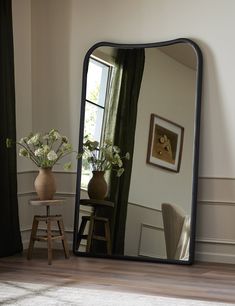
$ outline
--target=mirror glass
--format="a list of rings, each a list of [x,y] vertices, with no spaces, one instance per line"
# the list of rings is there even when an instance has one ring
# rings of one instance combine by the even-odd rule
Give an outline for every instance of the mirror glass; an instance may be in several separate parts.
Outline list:
[[[76,254],[94,256],[121,258],[133,258],[143,260],[190,263],[193,258],[195,223],[196,183],[197,177],[198,140],[201,69],[199,49],[190,41],[180,39],[174,42],[145,45],[117,45],[109,43],[101,43],[89,50],[84,61],[80,141],[80,152],[85,149],[84,157],[79,161],[78,170],[74,249]],[[107,184],[107,190],[101,195],[94,193],[88,195],[88,185],[92,185],[91,179],[98,175],[104,177],[98,178],[98,190],[103,188],[103,178]],[[97,173],[93,174],[91,170],[105,170],[103,174]],[[102,156],[107,160],[94,163]],[[92,146],[96,148],[87,159]],[[103,163],[108,169],[99,167]]]

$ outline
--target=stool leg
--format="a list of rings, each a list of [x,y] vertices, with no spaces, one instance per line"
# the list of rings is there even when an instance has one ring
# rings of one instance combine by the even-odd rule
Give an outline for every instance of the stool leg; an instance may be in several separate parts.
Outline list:
[[[52,238],[51,240],[52,236],[51,227],[51,222],[50,218],[47,218],[47,234],[48,250],[48,264],[51,265],[52,263]]]
[[[110,255],[111,255],[111,238],[110,229],[109,222],[105,222],[105,235],[107,246],[107,254]]]
[[[90,218],[90,223],[88,235],[87,241],[86,252],[90,252],[91,250],[92,239],[93,235],[94,225],[94,219],[92,215]]]
[[[77,242],[76,247],[78,250],[81,242],[81,237],[83,234],[87,223],[87,219],[82,219],[82,220],[79,230],[77,238]]]
[[[64,228],[63,219],[61,219],[57,221],[60,233],[60,234],[62,237],[62,243],[64,251],[65,257],[65,258],[69,258],[69,251],[66,238],[65,235]]]
[[[28,249],[27,258],[29,261],[32,257],[32,253],[34,244],[37,231],[39,221],[36,218],[36,216],[34,216],[32,228],[31,233],[29,245]]]

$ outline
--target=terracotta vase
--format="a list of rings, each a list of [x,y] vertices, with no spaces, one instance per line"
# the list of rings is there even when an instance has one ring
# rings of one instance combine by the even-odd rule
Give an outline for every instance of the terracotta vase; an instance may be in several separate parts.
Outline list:
[[[36,191],[40,200],[49,200],[53,199],[53,197],[56,191],[56,182],[51,168],[40,168],[39,171],[39,173],[35,180],[34,185]]]
[[[91,200],[92,199],[103,200],[105,197],[107,193],[107,184],[104,178],[105,171],[93,171],[93,176],[89,182],[88,185],[88,194]]]

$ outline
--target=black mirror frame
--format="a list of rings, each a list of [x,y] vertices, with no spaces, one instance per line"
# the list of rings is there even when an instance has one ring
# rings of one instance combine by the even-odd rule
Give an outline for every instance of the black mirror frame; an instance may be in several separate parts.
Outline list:
[[[194,145],[193,168],[192,191],[192,200],[191,223],[191,231],[190,240],[189,257],[188,261],[154,258],[148,258],[120,255],[100,255],[90,254],[76,250],[76,245],[79,221],[79,210],[81,174],[81,168],[82,166],[81,159],[78,160],[77,169],[76,195],[75,204],[74,226],[73,245],[73,253],[78,256],[88,257],[116,259],[145,262],[162,263],[173,264],[190,265],[194,263],[195,249],[195,245],[197,201],[198,177],[199,153],[200,120],[201,112],[202,81],[203,67],[203,58],[201,50],[197,44],[190,39],[184,38],[177,39],[154,43],[134,44],[125,44],[106,42],[101,42],[97,43],[90,48],[86,54],[83,65],[82,93],[81,98],[80,123],[79,140],[78,152],[82,152],[82,144],[84,125],[85,106],[86,84],[86,78],[88,69],[89,57],[95,49],[102,46],[127,49],[130,48],[146,48],[161,47],[183,43],[190,45],[195,51],[197,58],[196,94],[195,101],[195,112],[194,135]]]

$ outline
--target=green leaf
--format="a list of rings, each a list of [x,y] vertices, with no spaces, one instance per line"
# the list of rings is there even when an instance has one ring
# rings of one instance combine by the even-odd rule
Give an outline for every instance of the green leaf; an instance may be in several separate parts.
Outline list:
[[[79,159],[83,156],[83,153],[78,153],[76,158]]]
[[[68,170],[67,171],[71,169],[72,163],[70,162],[66,163],[64,165],[64,170]]]
[[[13,145],[13,140],[9,138],[7,138],[6,141],[6,146],[7,148],[11,148]]]

